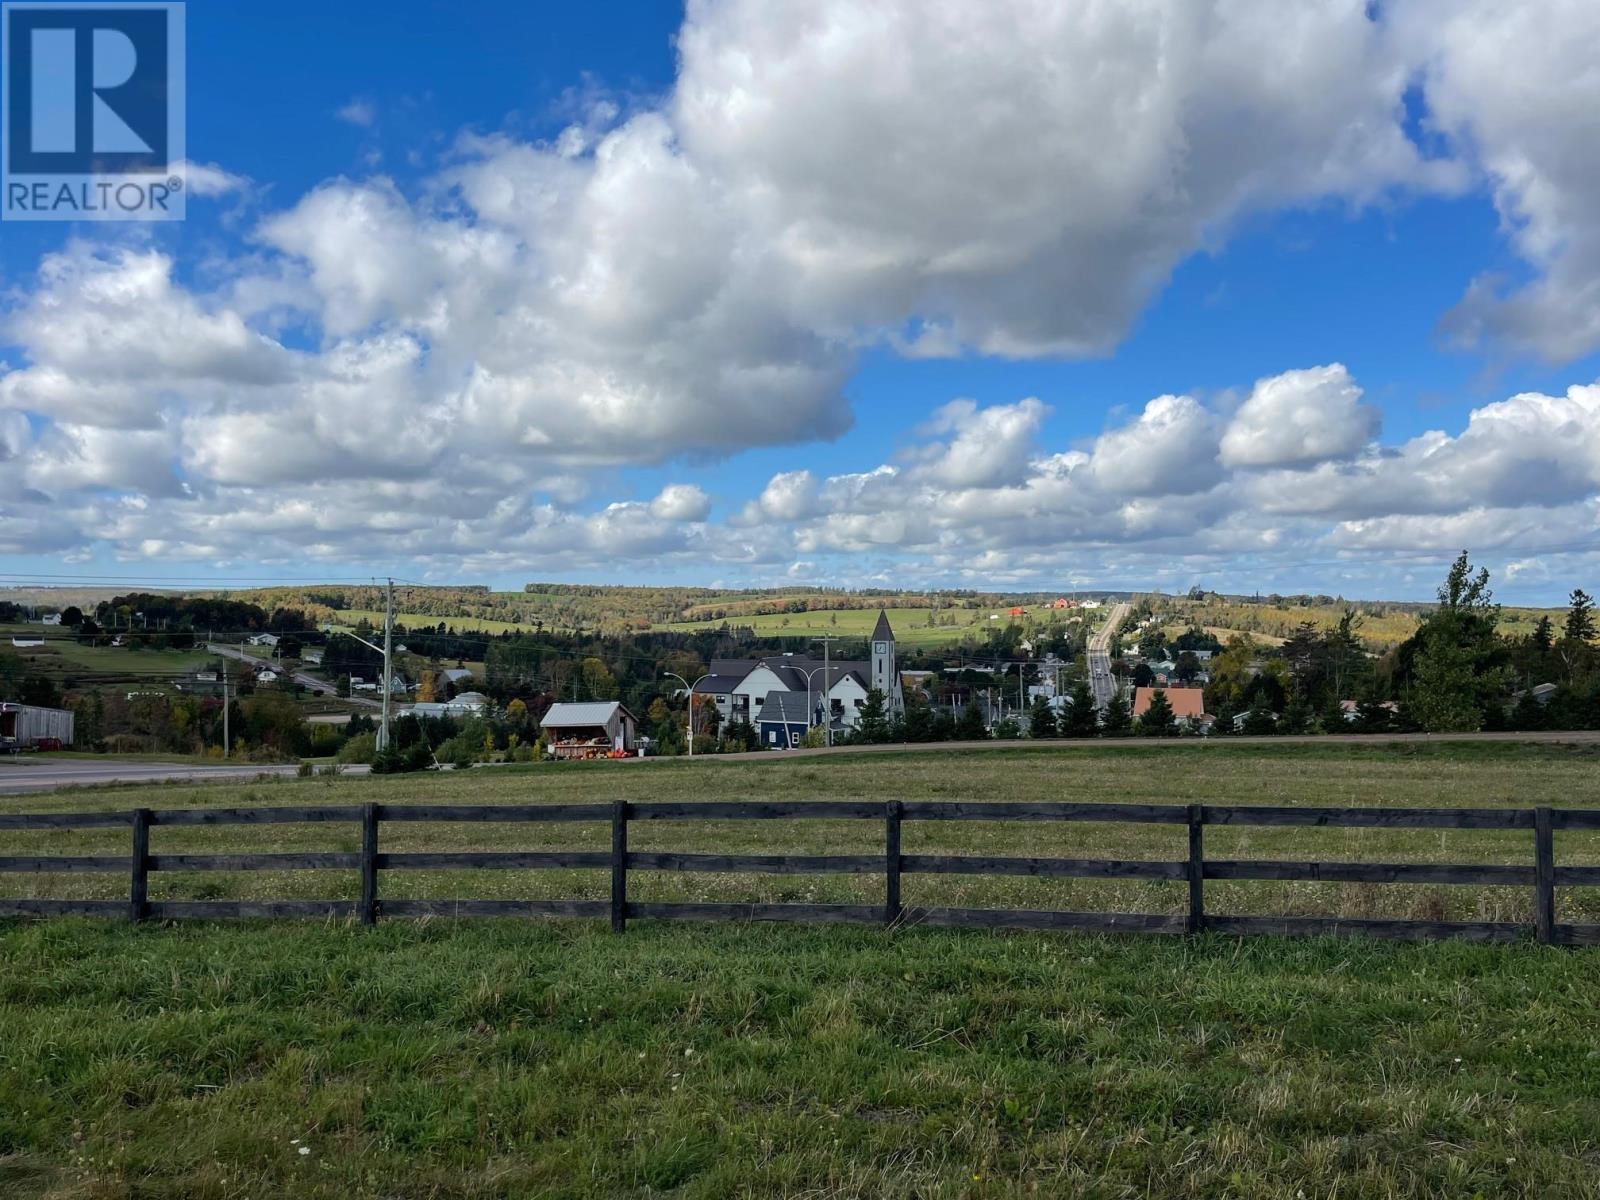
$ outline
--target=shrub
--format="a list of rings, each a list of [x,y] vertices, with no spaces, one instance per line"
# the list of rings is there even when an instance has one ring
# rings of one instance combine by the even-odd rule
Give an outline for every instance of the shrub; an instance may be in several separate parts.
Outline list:
[[[343,764],[369,764],[373,762],[376,751],[376,734],[368,732],[356,735],[348,739],[336,754],[336,762]]]
[[[478,753],[474,743],[464,732],[438,745],[432,756],[441,764],[448,763],[459,769],[469,768],[477,759]]]

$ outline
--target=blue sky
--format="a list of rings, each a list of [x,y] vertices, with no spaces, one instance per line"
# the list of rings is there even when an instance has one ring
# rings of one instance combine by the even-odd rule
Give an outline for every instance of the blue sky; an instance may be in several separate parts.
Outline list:
[[[527,580],[1037,588],[1190,586],[1425,599],[1459,548],[1494,568],[1505,599],[1558,601],[1600,564],[1600,333],[1589,326],[1600,279],[1596,81],[1580,66],[1600,42],[1592,6],[1565,6],[1541,24],[1487,3],[1329,4],[1297,23],[1261,12],[1055,6],[712,0],[567,6],[372,3],[188,4],[188,220],[151,226],[6,222],[1,229],[0,546],[16,576],[207,580],[401,578],[517,587]]]

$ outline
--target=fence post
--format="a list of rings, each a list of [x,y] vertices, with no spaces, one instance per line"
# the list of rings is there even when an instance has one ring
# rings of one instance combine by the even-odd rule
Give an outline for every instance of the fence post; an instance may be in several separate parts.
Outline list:
[[[149,809],[140,808],[133,811],[129,920],[134,923],[142,922],[148,914],[149,831],[151,814]]]
[[[377,869],[379,806],[374,802],[366,802],[362,814],[362,840],[360,864],[361,880],[360,915],[362,924],[370,926],[376,924],[377,912],[378,874]]]
[[[885,818],[885,857],[886,885],[885,922],[886,926],[893,926],[901,919],[903,912],[901,897],[901,837],[902,803],[898,800],[891,800],[886,803]]]
[[[1552,944],[1555,940],[1554,860],[1551,809],[1542,806],[1534,809],[1535,848],[1535,923],[1537,940],[1543,944]]]
[[[613,805],[610,916],[611,930],[619,933],[625,930],[626,915],[627,818],[628,812],[627,802],[618,800]]]
[[[1186,924],[1186,933],[1195,934],[1203,931],[1205,924],[1203,896],[1203,805],[1191,803],[1188,807],[1188,879],[1189,909]]]

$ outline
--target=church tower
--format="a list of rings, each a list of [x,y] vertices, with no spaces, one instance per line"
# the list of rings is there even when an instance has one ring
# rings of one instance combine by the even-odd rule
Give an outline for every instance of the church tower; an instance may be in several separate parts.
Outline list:
[[[902,713],[904,708],[900,677],[896,666],[895,639],[885,611],[881,609],[871,636],[870,687],[880,690],[885,698],[886,714],[891,718]]]

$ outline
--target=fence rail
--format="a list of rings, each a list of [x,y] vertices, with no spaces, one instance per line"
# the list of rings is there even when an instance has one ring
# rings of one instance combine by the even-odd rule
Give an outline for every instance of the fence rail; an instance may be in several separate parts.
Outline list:
[[[368,924],[385,917],[604,917],[620,932],[629,918],[768,921],[1137,932],[1305,935],[1349,934],[1408,939],[1518,940],[1530,934],[1546,944],[1600,945],[1600,925],[1556,922],[1555,888],[1600,885],[1600,866],[1555,866],[1554,830],[1600,830],[1600,810],[1107,804],[1102,803],[897,801],[724,801],[525,805],[356,805],[0,815],[0,831],[53,831],[125,827],[131,831],[129,855],[0,855],[0,873],[127,873],[129,899],[0,899],[0,917],[78,915],[147,919],[353,916]],[[1495,886],[1532,889],[1534,923],[1207,914],[1204,899],[1205,880],[1274,880]],[[1203,840],[1206,826],[1528,830],[1534,835],[1532,866],[1206,859]],[[902,853],[901,832],[906,821],[1097,822],[1186,826],[1189,856],[1171,861]],[[1188,907],[1183,915],[903,905],[901,886],[906,873],[1099,879],[1124,878],[1188,883]],[[770,820],[841,819],[883,821],[883,853],[827,855],[685,853],[629,850],[628,827],[640,821]],[[629,901],[627,875],[640,871],[794,874],[884,874],[883,904]],[[612,889],[607,900],[379,899],[382,871],[609,869]],[[383,852],[379,832],[385,822],[610,822],[610,851]],[[260,870],[356,870],[360,879],[359,900],[149,900],[150,873]],[[151,828],[344,822],[361,827],[360,852],[166,854],[150,852]]]

